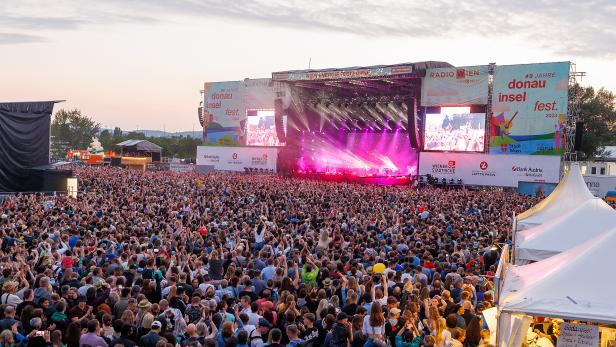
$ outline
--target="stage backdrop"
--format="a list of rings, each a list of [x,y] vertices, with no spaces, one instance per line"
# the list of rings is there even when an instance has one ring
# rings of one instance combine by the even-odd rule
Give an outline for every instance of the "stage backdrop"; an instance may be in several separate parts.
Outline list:
[[[0,103],[0,192],[29,191],[29,169],[33,167],[49,164],[50,132],[50,117],[53,110],[54,102],[19,102],[17,103]]]
[[[492,115],[490,125],[490,147],[489,152],[493,154],[524,154],[547,155],[562,155],[564,148],[564,138],[563,131],[566,120],[568,101],[569,62],[498,66],[495,70],[493,86],[492,107]]]
[[[419,175],[425,175],[429,174],[439,179],[455,180],[462,179],[464,184],[469,185],[499,186],[506,187],[518,187],[518,182],[540,182],[555,183],[559,182],[560,162],[560,157],[552,156],[512,155],[506,156],[472,153],[421,152],[419,160]]]
[[[244,168],[251,168],[272,170],[276,171],[277,153],[279,149],[268,147],[233,147],[211,146],[197,146],[197,158],[196,162],[197,166],[212,166],[215,170],[228,171],[244,171]]]
[[[475,66],[427,69],[426,76],[422,79],[421,100],[421,106],[452,106],[475,105],[486,105],[488,102],[488,66],[485,65],[481,66]]]

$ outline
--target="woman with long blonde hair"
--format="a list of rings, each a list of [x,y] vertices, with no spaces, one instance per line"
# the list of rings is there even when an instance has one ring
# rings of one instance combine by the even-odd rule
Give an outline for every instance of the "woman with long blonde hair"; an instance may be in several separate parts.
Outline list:
[[[444,318],[440,318],[437,322],[436,329],[434,333],[434,337],[436,342],[435,346],[438,347],[447,347],[446,344],[451,337],[451,335],[446,325],[446,321]]]
[[[326,299],[321,299],[319,302],[316,313],[317,319],[322,319],[327,314],[324,312],[329,304],[329,301]],[[323,316],[322,314],[323,311]]]

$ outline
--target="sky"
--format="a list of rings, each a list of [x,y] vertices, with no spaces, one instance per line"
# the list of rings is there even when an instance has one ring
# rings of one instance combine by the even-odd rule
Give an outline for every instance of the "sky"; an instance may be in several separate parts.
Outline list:
[[[184,131],[199,127],[197,111],[204,82],[270,77],[272,72],[307,68],[310,60],[312,69],[404,63],[429,60],[445,61],[457,66],[489,64],[511,64],[558,61],[573,61],[578,71],[587,72],[581,84],[616,91],[616,0],[524,0],[508,1],[486,0],[441,0],[425,1],[403,0],[134,0],[2,0],[0,8],[0,101],[68,100],[55,108],[77,108],[107,128],[118,126],[124,130],[145,129]]]

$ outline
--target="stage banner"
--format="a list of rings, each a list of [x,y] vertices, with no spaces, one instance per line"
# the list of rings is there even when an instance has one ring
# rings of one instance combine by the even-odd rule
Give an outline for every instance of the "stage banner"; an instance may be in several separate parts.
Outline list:
[[[488,102],[488,65],[476,66],[427,69],[426,76],[422,79],[421,98],[421,106],[453,106],[476,105],[486,105]]]
[[[595,196],[600,198],[604,198],[608,191],[616,191],[616,176],[604,176],[584,175],[583,177],[586,184],[591,193]]]
[[[518,182],[534,182],[555,183],[559,182],[560,164],[560,157],[551,156],[511,155],[505,156],[476,153],[421,152],[419,160],[419,175],[432,175],[440,180],[444,178],[448,181],[462,179],[464,185],[498,186],[505,187],[518,187]]]
[[[276,72],[272,74],[272,79],[276,81],[315,81],[322,80],[347,79],[377,77],[384,77],[402,74],[409,74],[413,72],[413,65],[406,65],[404,66],[390,66],[363,68],[357,68],[328,70],[316,71],[308,70],[281,72]]]
[[[490,145],[489,152],[493,154],[522,154],[545,155],[562,155],[565,146],[564,129],[567,119],[568,89],[570,62],[565,62],[535,64],[496,66],[494,74],[492,104],[492,112],[490,124]]]
[[[239,171],[243,172],[245,168],[261,169],[272,170],[276,171],[276,166],[278,149],[270,147],[238,147],[204,146],[197,146],[197,158],[196,162],[197,166],[213,166],[215,170],[226,171]]]
[[[239,81],[232,81],[228,82],[216,82],[204,84],[204,138],[206,145],[234,146],[242,143],[246,128],[245,123],[246,114],[244,100],[244,89],[243,82]]]

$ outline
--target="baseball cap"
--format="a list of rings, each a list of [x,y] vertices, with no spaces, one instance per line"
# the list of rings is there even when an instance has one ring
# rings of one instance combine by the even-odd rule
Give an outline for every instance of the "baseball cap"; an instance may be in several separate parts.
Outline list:
[[[271,323],[264,318],[259,318],[258,322],[258,326],[265,327],[267,327],[269,329],[273,328],[272,327]]]
[[[154,329],[160,329],[162,326],[161,322],[156,320],[156,321],[153,322],[151,326],[153,330]]]

